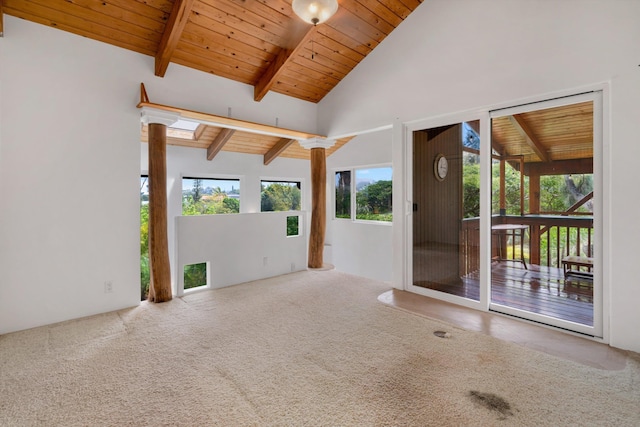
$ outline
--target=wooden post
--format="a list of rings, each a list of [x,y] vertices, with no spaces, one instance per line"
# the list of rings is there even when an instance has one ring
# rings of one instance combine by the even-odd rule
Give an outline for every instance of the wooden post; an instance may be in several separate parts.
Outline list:
[[[500,162],[499,191],[499,215],[502,216],[506,215],[506,181],[505,177],[506,173],[506,164],[505,159],[501,156]]]
[[[312,201],[311,221],[309,243],[308,268],[321,268],[323,265],[323,257],[326,223],[326,161],[325,148],[319,147],[311,148],[310,156],[311,164],[311,179]]]
[[[148,142],[149,164],[149,260],[151,277],[148,300],[154,302],[164,302],[172,299],[171,279],[168,249],[167,224],[166,149],[166,124],[149,123],[149,135]]]
[[[532,214],[540,214],[540,175],[529,175],[529,212]],[[531,225],[530,230],[530,264],[540,264],[540,225]]]

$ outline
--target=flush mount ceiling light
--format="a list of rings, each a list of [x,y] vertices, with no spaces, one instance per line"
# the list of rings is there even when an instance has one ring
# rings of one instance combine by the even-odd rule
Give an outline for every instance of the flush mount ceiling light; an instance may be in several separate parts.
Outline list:
[[[315,25],[325,22],[338,10],[338,4],[337,0],[293,0],[292,4],[292,8],[295,14],[299,16],[303,20],[308,23]]]

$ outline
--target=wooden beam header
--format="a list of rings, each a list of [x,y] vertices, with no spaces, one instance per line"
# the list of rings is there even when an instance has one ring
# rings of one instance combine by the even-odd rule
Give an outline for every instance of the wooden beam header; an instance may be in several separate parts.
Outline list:
[[[289,129],[257,123],[189,110],[181,108],[152,103],[148,99],[144,85],[141,85],[141,99],[136,107],[176,113],[182,118],[200,123],[202,124],[239,130],[247,132],[255,133],[299,140],[305,140],[313,138],[324,139],[327,137],[321,135]]]

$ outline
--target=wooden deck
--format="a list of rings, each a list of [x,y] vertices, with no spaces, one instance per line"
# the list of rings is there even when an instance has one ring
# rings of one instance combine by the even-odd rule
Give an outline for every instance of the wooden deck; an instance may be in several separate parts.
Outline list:
[[[528,270],[524,268],[522,264],[513,262],[494,262],[492,266],[491,297],[492,302],[514,308],[590,326],[593,326],[593,284],[591,280],[584,278],[570,276],[565,279],[562,269],[528,264]],[[471,273],[465,277],[451,281],[443,281],[433,282],[427,281],[415,282],[416,286],[432,289],[475,300],[479,300],[479,273]]]

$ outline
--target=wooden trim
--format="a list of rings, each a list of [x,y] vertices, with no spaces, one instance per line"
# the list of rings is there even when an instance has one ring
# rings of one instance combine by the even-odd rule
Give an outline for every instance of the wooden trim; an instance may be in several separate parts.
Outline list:
[[[309,235],[309,241],[308,268],[321,268],[323,265],[323,257],[326,223],[326,161],[325,148],[317,147],[311,149],[310,157],[311,163],[311,179],[312,201],[311,221]]]
[[[509,116],[509,120],[515,128],[524,138],[526,142],[532,149],[541,161],[547,162],[551,160],[546,149],[539,141],[535,136],[524,118],[521,114],[513,114],[515,115]]]
[[[301,49],[304,47],[317,31],[316,26],[311,26],[304,34],[292,43],[291,43],[294,47],[291,49],[284,48],[279,51],[275,59],[264,73],[260,77],[254,88],[254,100],[257,102],[261,101],[264,97],[271,89],[287,66],[287,64],[293,60]]]
[[[223,128],[217,136],[212,142],[207,149],[207,160],[211,161],[235,133],[235,129]]]
[[[163,78],[180,39],[183,31],[189,19],[194,0],[175,0],[171,13],[164,30],[155,58],[155,75]]]
[[[142,104],[143,103],[148,103],[149,101],[149,99],[147,94],[146,89],[143,83],[141,83],[140,90],[140,102],[138,105]]]
[[[3,9],[2,5],[3,1],[1,0],[0,1],[0,37],[3,37]]]
[[[276,158],[292,144],[297,140],[293,139],[282,138],[271,148],[264,154],[263,163],[265,166],[269,164]]]
[[[148,300],[154,302],[164,302],[172,299],[171,279],[168,249],[167,222],[167,196],[166,147],[166,125],[155,123],[149,123],[149,141],[148,145],[149,161],[148,165],[149,171],[149,258],[151,277]]]

